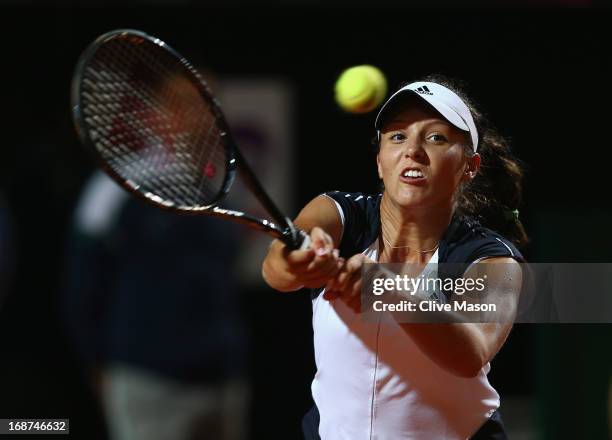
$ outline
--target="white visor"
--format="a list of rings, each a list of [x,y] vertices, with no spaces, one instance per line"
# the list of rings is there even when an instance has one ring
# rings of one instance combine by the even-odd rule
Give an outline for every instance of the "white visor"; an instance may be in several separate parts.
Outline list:
[[[474,152],[477,152],[478,142],[478,134],[470,110],[460,97],[455,93],[449,89],[439,84],[430,82],[415,82],[403,87],[394,93],[385,103],[381,108],[375,120],[375,127],[378,132],[379,136],[384,114],[390,107],[392,102],[396,101],[398,97],[407,93],[412,93],[423,99],[439,112],[445,119],[456,127],[470,134]]]

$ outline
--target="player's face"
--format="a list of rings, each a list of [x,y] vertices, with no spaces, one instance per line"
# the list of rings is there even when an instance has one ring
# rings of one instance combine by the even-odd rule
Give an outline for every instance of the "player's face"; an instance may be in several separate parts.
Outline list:
[[[432,108],[425,103],[413,104],[393,114],[381,131],[381,142],[377,160],[379,177],[383,180],[386,194],[393,202],[402,207],[441,207],[452,206],[454,194],[461,182],[472,178],[468,171],[475,171],[480,163],[478,155],[468,158],[465,153],[465,147],[469,135],[455,127],[448,122]]]

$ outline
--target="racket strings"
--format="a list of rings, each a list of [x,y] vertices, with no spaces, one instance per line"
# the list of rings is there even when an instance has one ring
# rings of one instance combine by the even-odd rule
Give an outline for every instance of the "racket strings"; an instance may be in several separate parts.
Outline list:
[[[153,79],[155,83],[161,83],[163,88],[158,96],[150,88],[142,87],[134,87],[133,89],[141,100],[147,105],[146,109],[152,111],[154,115],[150,115],[141,123],[145,126],[157,128],[157,132],[161,128],[166,128],[166,133],[159,133],[163,140],[173,142],[176,138],[176,134],[181,135],[176,124],[172,124],[173,120],[172,114],[165,109],[181,109],[176,104],[167,90],[171,82],[163,80],[175,72],[170,72],[156,58],[149,56],[148,52],[143,52],[143,65],[151,66],[151,72],[147,72]],[[193,176],[193,170],[187,165],[191,165],[190,156],[184,152],[177,153],[186,157],[178,157],[184,160],[170,161],[167,149],[163,149],[157,154],[151,154],[147,169],[159,170],[163,166],[168,172],[159,174],[159,179],[168,186],[168,190],[176,196],[186,192],[192,192],[194,182],[180,178],[184,176],[189,177]],[[167,96],[167,106],[160,102],[159,96]],[[176,186],[169,186],[175,178],[179,178]],[[174,119],[184,117],[184,114],[177,114]],[[149,135],[154,135],[153,129],[148,128]],[[131,66],[125,65],[121,67],[126,69]],[[183,146],[189,145],[188,141]],[[127,58],[123,58],[124,63]]]
[[[177,108],[180,112],[172,122],[184,120],[194,115],[199,114],[202,119],[201,123],[197,124],[197,129],[193,134],[191,139],[186,139],[186,145],[201,145],[212,146],[209,148],[203,148],[199,150],[197,159],[194,163],[203,163],[210,166],[201,175],[200,181],[197,185],[198,191],[203,192],[211,198],[215,196],[211,191],[207,183],[213,171],[209,164],[214,163],[218,163],[221,159],[221,165],[224,166],[225,160],[224,150],[217,145],[211,145],[211,139],[219,144],[220,135],[217,128],[216,120],[209,109],[198,109],[199,111],[194,111],[202,102],[198,95],[196,89],[187,94],[177,93],[176,89],[183,87],[194,87],[184,77],[178,76],[174,82],[164,82],[164,87],[168,97],[168,103],[170,108]],[[205,138],[201,140],[201,132],[206,130]],[[206,162],[202,162],[202,156],[207,153]],[[149,58],[149,62],[153,63],[156,61]],[[212,163],[213,155],[216,160]],[[187,119],[189,126],[191,121]],[[192,99],[197,96],[197,99]]]
[[[218,197],[223,188],[227,171],[227,153],[213,109],[189,78],[192,74],[187,66],[168,51],[148,41],[138,41],[128,38],[117,38],[97,49],[85,70],[81,90],[83,113],[98,152],[111,168],[134,188],[146,194],[157,202],[184,209],[196,209],[210,204]]]
[[[168,153],[163,149],[143,151],[142,146],[130,141],[130,135],[134,135],[134,139],[156,138],[155,133],[149,127],[154,124],[159,125],[151,116],[144,120],[135,118],[127,112],[128,118],[125,113],[118,116],[130,122],[131,127],[115,126],[124,135],[122,140],[127,140],[127,148],[118,148],[116,143],[103,138],[108,149],[104,152],[104,158],[112,165],[121,170],[122,174],[131,175],[132,179],[138,182],[151,185],[151,178],[157,178],[168,187],[174,198],[182,192],[180,188],[174,188],[168,185],[169,176],[173,175],[178,181],[179,186],[185,186],[189,189],[189,185],[180,185],[183,176],[190,177],[189,173],[182,174],[185,170],[181,169],[182,161],[168,161]],[[151,174],[152,169],[158,171],[165,164],[165,173]],[[146,97],[141,94],[140,97],[150,108],[154,108]],[[113,119],[108,118],[104,120],[112,130]],[[109,132],[103,133],[108,136]],[[121,147],[125,144],[118,144]],[[178,169],[173,169],[178,165]]]

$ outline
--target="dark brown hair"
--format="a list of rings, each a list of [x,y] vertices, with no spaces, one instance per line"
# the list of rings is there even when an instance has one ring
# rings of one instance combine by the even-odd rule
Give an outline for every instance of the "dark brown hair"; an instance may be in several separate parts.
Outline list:
[[[470,182],[462,183],[456,195],[456,214],[464,217],[476,219],[483,225],[499,233],[519,247],[524,246],[528,241],[528,237],[518,215],[518,209],[521,203],[522,191],[523,167],[519,160],[512,155],[509,142],[493,127],[485,116],[468,96],[462,83],[444,76],[436,74],[427,76],[416,81],[421,81],[437,83],[453,91],[463,100],[470,110],[476,126],[479,136],[478,152],[481,157],[481,163],[479,171]],[[470,141],[468,156],[473,150]]]

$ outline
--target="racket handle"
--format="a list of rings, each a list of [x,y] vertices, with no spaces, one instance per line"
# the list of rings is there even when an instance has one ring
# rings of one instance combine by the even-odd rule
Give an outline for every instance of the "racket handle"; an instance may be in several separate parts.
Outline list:
[[[299,245],[299,250],[305,250],[310,248],[311,246],[311,241],[310,236],[300,229],[299,232],[300,236],[302,236],[302,241],[300,247]]]
[[[289,218],[285,218],[285,221],[288,226],[287,230],[280,239],[291,249],[294,250],[305,250],[311,248],[311,240],[309,234],[294,226],[292,222]]]

